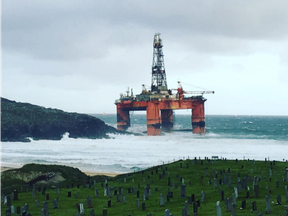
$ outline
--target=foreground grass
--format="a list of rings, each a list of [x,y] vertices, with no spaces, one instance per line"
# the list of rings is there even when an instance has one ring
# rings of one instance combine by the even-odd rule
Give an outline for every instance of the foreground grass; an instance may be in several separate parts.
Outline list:
[[[77,215],[76,203],[84,203],[85,215],[90,215],[90,209],[86,201],[87,196],[92,197],[92,206],[96,216],[102,216],[103,209],[107,209],[108,215],[141,215],[146,216],[149,212],[154,216],[163,216],[166,209],[169,209],[174,216],[182,215],[182,209],[193,193],[195,196],[195,200],[200,200],[200,207],[198,207],[198,215],[216,215],[216,202],[220,200],[220,204],[222,211],[222,215],[231,215],[231,212],[226,212],[226,206],[224,201],[221,201],[220,189],[224,191],[225,197],[232,199],[232,194],[239,180],[243,180],[247,175],[248,179],[247,185],[250,190],[250,198],[246,198],[247,189],[242,189],[238,196],[236,204],[236,212],[237,216],[244,215],[242,216],[257,215],[260,211],[264,216],[266,207],[265,195],[270,194],[271,200],[271,215],[285,215],[286,201],[285,187],[287,184],[285,170],[288,164],[283,162],[257,161],[215,160],[217,161],[207,160],[192,160],[177,161],[173,163],[155,167],[136,173],[131,173],[111,178],[107,181],[112,193],[111,198],[104,196],[104,190],[105,184],[104,179],[96,181],[96,185],[93,185],[93,177],[89,180],[92,185],[90,189],[86,187],[86,182],[82,182],[79,188],[76,187],[77,181],[71,189],[71,183],[67,189],[67,184],[62,183],[59,196],[55,187],[48,187],[44,195],[36,190],[36,196],[33,200],[31,189],[27,192],[19,192],[19,200],[13,200],[12,203],[16,210],[16,206],[23,206],[26,202],[29,206],[29,212],[32,215],[41,215],[42,206],[44,201],[46,201],[46,194],[50,195],[49,206],[49,216],[54,215]],[[126,197],[126,203],[121,202],[117,202],[117,196],[113,195],[116,188],[119,195],[122,187]],[[255,175],[259,178],[257,182],[259,186],[259,196],[256,198],[253,189],[253,179]],[[144,189],[149,184],[151,192],[147,200],[143,201]],[[186,185],[186,196],[181,198],[181,177]],[[219,180],[224,180],[224,174],[228,183],[228,177],[231,176],[231,184],[219,185]],[[140,207],[136,207],[137,193],[132,193],[132,187],[135,187],[135,191],[139,191]],[[58,197],[59,209],[53,209],[53,200]],[[168,203],[166,197],[169,189],[173,193],[173,197]],[[165,206],[160,207],[160,194],[164,195]],[[1,215],[4,215],[7,208],[2,201]],[[278,195],[281,195],[282,201],[282,205],[276,205]],[[257,204],[257,211],[252,211],[252,203],[255,200]],[[241,209],[241,201],[246,199],[246,209]],[[217,171],[217,187],[214,187],[213,182]],[[193,215],[193,202],[189,206],[190,215]],[[201,191],[205,192],[205,200],[201,202]],[[98,188],[99,193],[99,197],[95,197],[95,188]],[[141,205],[144,202],[147,209],[143,211]],[[39,202],[39,207],[34,206],[36,198]],[[108,200],[111,200],[111,207],[107,207]],[[276,181],[279,181],[279,187],[276,187]],[[71,197],[67,197],[69,191],[71,191]],[[170,186],[168,186],[168,179],[170,176]],[[131,188],[131,193],[128,193],[128,188]],[[74,197],[77,192],[77,198]],[[207,184],[210,180],[211,184]],[[40,187],[36,185],[36,189]],[[13,191],[5,191],[8,193]]]

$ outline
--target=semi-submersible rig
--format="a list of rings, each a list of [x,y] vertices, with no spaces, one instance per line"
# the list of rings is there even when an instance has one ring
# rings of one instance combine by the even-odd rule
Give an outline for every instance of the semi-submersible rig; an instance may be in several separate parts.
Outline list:
[[[206,100],[203,96],[203,94],[210,94],[215,92],[213,91],[184,91],[180,82],[178,81],[178,89],[168,89],[164,63],[164,57],[162,49],[163,47],[162,41],[159,33],[154,35],[153,52],[152,74],[151,89],[147,90],[144,84],[142,87],[142,92],[134,97],[132,88],[130,93],[129,88],[126,95],[121,94],[119,99],[115,101],[117,108],[117,129],[123,131],[130,127],[130,117],[129,112],[131,111],[146,110],[147,126],[147,135],[160,135],[161,131],[171,131],[173,128],[173,110],[180,109],[192,109],[192,115],[191,119],[192,123],[192,129],[193,133],[201,134],[205,134],[205,124],[204,103]],[[191,94],[187,97],[185,94]],[[176,93],[172,94],[174,90]],[[194,96],[190,95],[194,94]]]

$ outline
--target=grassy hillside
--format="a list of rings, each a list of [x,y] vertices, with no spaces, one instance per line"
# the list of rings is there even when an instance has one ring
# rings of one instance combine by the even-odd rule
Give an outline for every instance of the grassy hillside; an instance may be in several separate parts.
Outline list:
[[[128,216],[126,215],[139,216],[147,216],[149,212],[154,216],[163,216],[166,209],[169,209],[171,213],[176,216],[181,215],[187,200],[187,208],[190,215],[193,215],[194,206],[199,203],[198,211],[198,215],[216,215],[216,202],[220,201],[222,215],[229,216],[233,213],[230,211],[226,212],[225,199],[229,198],[233,203],[233,195],[236,187],[238,191],[238,196],[236,199],[235,211],[237,216],[255,216],[259,213],[265,214],[266,206],[266,195],[270,195],[271,215],[286,215],[287,202],[288,194],[286,195],[285,188],[288,184],[288,175],[286,169],[288,164],[283,162],[226,160],[194,160],[177,161],[173,163],[155,167],[135,173],[124,174],[113,178],[107,178],[107,185],[105,183],[105,177],[99,178],[95,182],[93,178],[87,179],[85,182],[72,184],[72,182],[59,185],[55,183],[46,188],[45,194],[42,195],[43,185],[35,185],[36,191],[35,198],[32,198],[31,187],[27,187],[29,191],[23,186],[17,200],[12,200],[12,205],[22,207],[27,202],[29,206],[29,212],[33,215],[40,215],[44,201],[47,201],[49,206],[48,210],[50,215],[65,215],[69,216],[77,214],[76,204],[83,203],[84,207],[85,215],[90,215],[90,210],[94,208],[95,216],[102,216],[107,209],[108,215]],[[106,186],[111,190],[111,197],[103,195]],[[59,208],[53,210],[53,202],[58,196],[58,202]],[[164,205],[160,207],[160,197],[162,193],[164,200]],[[2,216],[8,207],[2,203]],[[2,193],[10,194],[14,190],[12,189],[2,191]],[[277,195],[282,197],[282,203],[278,205]],[[88,195],[91,198],[90,209],[87,200]],[[41,204],[36,208],[35,203],[36,198]],[[181,194],[181,188],[185,187],[185,194]],[[246,207],[242,209],[242,202],[246,201]],[[252,209],[253,202],[256,202],[256,209]],[[95,196],[96,187],[99,193],[98,197]],[[145,204],[146,209],[142,210],[142,202]],[[111,202],[111,207],[107,207],[109,199]],[[137,208],[137,199],[139,199],[140,206]],[[206,194],[202,200],[202,190]],[[71,197],[67,197],[70,190],[71,192]],[[48,193],[49,195],[49,200],[45,200]],[[145,200],[142,197],[147,192]],[[57,194],[57,187],[59,187],[59,194]],[[166,199],[169,193],[169,201]],[[52,170],[57,169],[56,165]],[[139,198],[136,197],[139,192]],[[89,189],[89,182],[91,186]],[[192,198],[194,194],[194,201]],[[117,195],[119,199],[117,202]]]
[[[95,117],[85,114],[71,113],[65,112],[61,110],[41,107],[27,103],[21,103],[2,98],[1,99],[1,141],[23,141],[29,142],[28,136],[34,139],[42,139],[59,140],[65,132],[69,132],[71,138],[106,138],[108,133],[120,133],[114,128],[107,125],[101,120]]]

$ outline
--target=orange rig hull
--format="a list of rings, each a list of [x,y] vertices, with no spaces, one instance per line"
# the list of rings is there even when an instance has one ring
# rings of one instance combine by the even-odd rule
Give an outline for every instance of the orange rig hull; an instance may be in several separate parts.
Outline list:
[[[164,131],[171,131],[173,128],[173,110],[182,109],[191,109],[192,113],[191,118],[192,128],[192,132],[198,134],[205,134],[205,125],[204,102],[207,100],[203,98],[191,98],[177,99],[163,98],[147,101],[138,101],[128,100],[120,101],[115,103],[117,107],[117,129],[123,131],[130,127],[130,117],[129,112],[131,111],[146,110],[147,126],[147,135],[152,136],[156,136],[161,134],[161,130]]]

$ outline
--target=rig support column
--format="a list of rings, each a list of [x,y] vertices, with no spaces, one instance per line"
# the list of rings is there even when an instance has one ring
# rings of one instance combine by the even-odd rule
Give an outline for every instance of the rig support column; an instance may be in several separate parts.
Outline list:
[[[160,129],[161,125],[160,112],[159,108],[158,103],[152,102],[148,102],[148,105],[146,110],[147,126],[147,135],[152,136],[152,135],[156,135],[156,136],[161,134],[161,130]]]
[[[192,127],[193,133],[201,134],[205,134],[206,133],[205,126],[205,122],[204,105],[204,101],[203,101],[196,103],[193,109],[192,110],[192,117],[191,119],[192,123]]]
[[[162,128],[160,128],[164,131],[168,132],[172,130],[173,128],[173,110],[169,109],[167,110],[161,110],[161,114]]]
[[[127,130],[128,127],[130,127],[130,119],[129,110],[125,110],[122,108],[117,108],[117,129],[121,131],[123,131]]]

